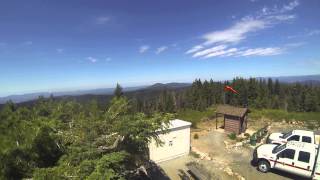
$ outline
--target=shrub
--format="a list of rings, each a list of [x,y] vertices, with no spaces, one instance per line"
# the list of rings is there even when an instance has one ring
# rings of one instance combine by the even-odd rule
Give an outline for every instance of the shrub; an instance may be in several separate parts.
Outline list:
[[[194,139],[198,139],[199,137],[197,133],[195,134],[194,135]]]
[[[249,133],[245,133],[244,135],[247,139],[248,137],[249,139],[250,135]]]
[[[196,158],[200,158],[200,155],[192,151],[190,151],[190,155]]]
[[[236,134],[235,133],[231,133],[227,136],[232,140],[235,140],[236,138]]]
[[[311,130],[315,129],[315,125],[313,123],[309,122],[308,122],[306,127]]]

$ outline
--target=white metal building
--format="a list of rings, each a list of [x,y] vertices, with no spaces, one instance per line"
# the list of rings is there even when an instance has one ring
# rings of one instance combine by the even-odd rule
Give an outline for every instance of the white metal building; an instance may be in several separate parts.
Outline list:
[[[153,139],[152,141],[149,145],[149,154],[150,160],[152,160],[155,162],[159,162],[168,160],[181,156],[189,154],[190,148],[190,129],[191,123],[182,120],[176,119],[175,120],[171,120],[169,126],[169,132],[164,134],[159,134],[159,139],[163,142],[162,146],[157,146],[156,142]]]

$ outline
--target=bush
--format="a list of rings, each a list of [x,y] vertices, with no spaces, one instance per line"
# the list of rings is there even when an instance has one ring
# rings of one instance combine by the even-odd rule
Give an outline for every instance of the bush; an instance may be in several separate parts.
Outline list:
[[[199,137],[197,133],[195,134],[194,135],[194,139],[198,139]]]
[[[315,125],[313,123],[309,122],[308,122],[306,127],[311,130],[314,130],[315,129]]]
[[[204,111],[200,111],[189,109],[180,110],[177,114],[177,118],[180,119],[182,119],[188,121],[192,123],[192,128],[197,128],[197,122],[198,124],[201,120],[202,119],[206,118],[212,115],[213,110],[209,108]]]
[[[192,151],[190,151],[190,155],[196,158],[200,158],[200,155]]]
[[[227,136],[232,140],[235,140],[236,138],[236,134],[235,133],[231,133]]]
[[[245,133],[244,135],[247,139],[248,137],[249,139],[250,135],[249,133]]]

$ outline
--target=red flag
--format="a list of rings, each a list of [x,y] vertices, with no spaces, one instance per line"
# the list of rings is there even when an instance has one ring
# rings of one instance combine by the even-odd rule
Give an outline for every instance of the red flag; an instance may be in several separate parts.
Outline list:
[[[239,93],[230,86],[225,86],[224,90],[227,91],[229,91],[233,93],[237,94]]]

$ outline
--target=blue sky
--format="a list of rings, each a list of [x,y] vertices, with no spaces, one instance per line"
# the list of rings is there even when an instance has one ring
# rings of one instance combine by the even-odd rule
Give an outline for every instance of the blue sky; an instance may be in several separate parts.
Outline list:
[[[0,3],[0,68],[1,72],[0,81],[0,96],[43,91],[59,91],[108,87],[112,87],[118,82],[124,86],[134,86],[150,84],[157,82],[190,82],[196,78],[220,80],[230,79],[236,76],[248,77],[271,76],[320,74],[320,0],[301,1],[295,0],[271,0],[189,1],[183,0],[179,1],[165,0],[160,1],[140,0],[134,1],[76,0],[60,1],[42,0],[37,1],[33,0],[25,1],[7,0]]]

